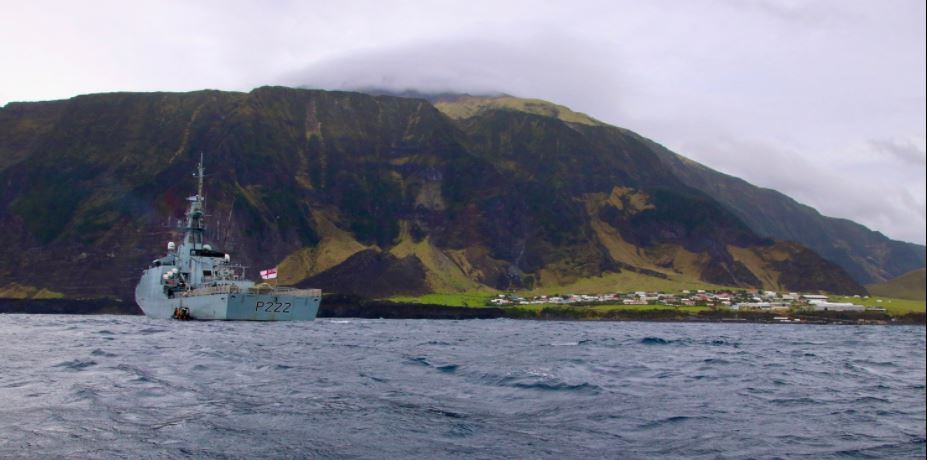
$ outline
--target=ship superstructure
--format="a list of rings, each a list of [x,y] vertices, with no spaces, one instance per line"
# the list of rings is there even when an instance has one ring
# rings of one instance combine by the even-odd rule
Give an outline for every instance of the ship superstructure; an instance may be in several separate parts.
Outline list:
[[[317,314],[321,298],[321,291],[317,289],[298,289],[258,284],[246,278],[244,266],[232,263],[230,255],[205,243],[205,197],[203,192],[205,171],[202,155],[196,171],[197,183],[196,194],[187,198],[189,208],[179,229],[183,235],[179,245],[169,241],[166,255],[153,261],[144,271],[135,291],[136,302],[148,317],[166,319],[237,320],[273,321],[288,320],[313,320]]]

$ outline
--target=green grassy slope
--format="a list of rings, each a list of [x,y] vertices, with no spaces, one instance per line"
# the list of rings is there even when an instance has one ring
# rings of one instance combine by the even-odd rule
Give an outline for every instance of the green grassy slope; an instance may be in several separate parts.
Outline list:
[[[902,315],[908,313],[924,313],[927,308],[927,303],[923,300],[916,300],[877,296],[871,296],[867,298],[851,297],[835,296],[830,299],[837,302],[850,302],[859,305],[863,305],[871,307],[878,307],[885,308],[888,313],[894,315]]]
[[[872,284],[865,286],[870,293],[877,296],[890,297],[924,301],[927,296],[925,293],[925,269],[921,268],[907,273],[891,280],[882,283]]]

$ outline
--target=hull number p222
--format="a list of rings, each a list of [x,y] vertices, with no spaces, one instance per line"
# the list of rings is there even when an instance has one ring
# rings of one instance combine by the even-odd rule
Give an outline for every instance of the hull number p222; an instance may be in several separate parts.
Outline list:
[[[255,311],[259,311],[279,313],[289,313],[292,306],[291,302],[271,302],[257,301],[256,304]]]

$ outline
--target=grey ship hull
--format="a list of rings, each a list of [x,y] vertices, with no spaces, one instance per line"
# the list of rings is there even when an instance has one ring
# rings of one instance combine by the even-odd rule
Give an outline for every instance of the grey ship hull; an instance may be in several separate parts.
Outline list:
[[[148,318],[171,319],[176,308],[186,308],[191,319],[202,320],[231,320],[276,321],[313,320],[317,315],[321,298],[320,290],[272,290],[263,292],[252,289],[236,289],[232,286],[227,286],[223,289],[216,288],[195,290],[169,298],[164,292],[160,283],[161,269],[148,269],[144,274],[135,292],[136,301]]]

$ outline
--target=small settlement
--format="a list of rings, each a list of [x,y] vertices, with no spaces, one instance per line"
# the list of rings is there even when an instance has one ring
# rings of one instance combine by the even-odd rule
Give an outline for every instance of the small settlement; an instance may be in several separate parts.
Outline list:
[[[640,291],[624,293],[588,294],[543,295],[527,298],[512,294],[501,294],[489,300],[489,304],[494,306],[517,305],[613,305],[617,304],[628,305],[699,306],[737,311],[753,310],[758,311],[785,312],[794,310],[855,312],[872,311],[885,311],[885,308],[868,307],[847,302],[831,302],[828,296],[816,294],[804,294],[793,292],[784,293],[754,290],[724,291],[699,290],[694,291],[684,290],[679,293],[649,292]]]

